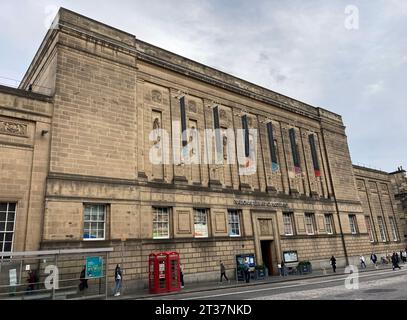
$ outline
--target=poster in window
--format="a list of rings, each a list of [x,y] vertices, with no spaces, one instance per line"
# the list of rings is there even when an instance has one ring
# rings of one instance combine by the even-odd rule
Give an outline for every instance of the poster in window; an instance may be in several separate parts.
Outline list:
[[[195,230],[195,237],[200,238],[208,237],[208,229],[206,224],[198,223],[196,223],[194,228]]]
[[[15,269],[10,269],[9,272],[9,278],[10,286],[16,286],[17,284],[17,270]]]
[[[298,262],[298,258],[297,251],[285,251],[284,253],[283,251],[284,262],[287,263],[294,262]]]

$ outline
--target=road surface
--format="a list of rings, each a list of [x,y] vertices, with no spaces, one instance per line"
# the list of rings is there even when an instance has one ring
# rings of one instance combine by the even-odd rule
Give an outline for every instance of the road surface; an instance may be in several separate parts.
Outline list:
[[[161,300],[161,299],[170,300],[244,300],[248,299],[253,300],[407,300],[407,265],[400,270],[393,271],[392,269],[378,270],[360,273],[357,277],[358,281],[353,280],[349,281],[350,274],[341,274],[308,279],[265,284],[245,287],[239,287],[235,288],[227,287],[220,287],[220,289],[197,292],[183,293],[172,295],[150,298],[148,299]],[[348,279],[348,285],[346,285],[346,279]]]

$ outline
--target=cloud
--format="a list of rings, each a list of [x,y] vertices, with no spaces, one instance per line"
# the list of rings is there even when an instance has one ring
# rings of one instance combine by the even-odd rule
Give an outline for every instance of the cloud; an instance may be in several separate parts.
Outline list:
[[[389,171],[404,163],[406,167],[407,151],[406,144],[399,138],[407,136],[407,128],[401,119],[407,119],[407,92],[405,88],[407,69],[407,42],[404,37],[407,26],[407,2],[403,0],[379,0],[374,2],[359,0],[354,0],[350,3],[359,9],[360,19],[359,30],[347,30],[344,25],[346,2],[288,0],[290,1],[260,0],[254,2],[218,0],[199,1],[191,0],[123,0],[115,2],[90,0],[84,1],[62,0],[22,0],[17,4],[10,2],[2,3],[0,15],[4,32],[0,33],[0,75],[20,80],[46,33],[44,24],[49,16],[45,9],[50,6],[62,6],[136,35],[140,39],[189,58],[313,105],[326,108],[342,115],[345,123],[352,157],[355,162],[369,163]]]
[[[366,93],[369,95],[374,95],[379,93],[384,90],[384,85],[383,81],[380,81],[372,84],[368,84],[366,87]]]

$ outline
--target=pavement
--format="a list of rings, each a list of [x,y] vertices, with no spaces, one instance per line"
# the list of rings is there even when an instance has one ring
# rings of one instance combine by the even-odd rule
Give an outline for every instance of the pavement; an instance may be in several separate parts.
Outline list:
[[[125,290],[120,297],[109,296],[108,300],[127,300],[150,299],[161,299],[166,298],[171,299],[175,299],[187,296],[189,294],[193,295],[194,293],[241,288],[243,290],[250,290],[256,287],[281,283],[288,283],[293,282],[297,283],[302,280],[325,278],[330,278],[335,279],[335,277],[342,276],[340,277],[346,276],[345,272],[345,268],[337,268],[336,273],[331,270],[316,270],[309,274],[301,275],[277,276],[270,276],[262,280],[251,280],[250,283],[241,282],[236,282],[236,280],[232,280],[229,282],[215,282],[185,283],[185,287],[181,291],[175,292],[156,294],[149,294],[148,289],[134,290],[136,291]],[[382,271],[388,271],[392,270],[391,264],[383,264],[376,267],[370,264],[364,269],[358,268],[359,273],[378,274]],[[407,265],[399,264],[403,269],[407,269]],[[331,280],[327,282],[335,281],[336,280]]]

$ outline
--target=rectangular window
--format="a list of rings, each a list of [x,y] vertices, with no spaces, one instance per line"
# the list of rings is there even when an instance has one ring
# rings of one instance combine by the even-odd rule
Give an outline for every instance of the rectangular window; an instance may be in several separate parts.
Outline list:
[[[290,129],[289,130],[289,135],[291,147],[292,155],[294,166],[295,174],[300,174],[301,172],[300,158],[299,156],[298,147],[296,141],[295,130],[296,129],[292,128]]]
[[[320,168],[317,153],[314,134],[310,134],[309,136],[309,140],[311,151],[312,160],[314,169],[314,173],[315,177],[320,177]]]
[[[194,209],[194,237],[197,238],[207,238],[208,236],[208,210],[206,209]]]
[[[15,202],[0,202],[0,248],[1,252],[11,252],[13,248],[13,242],[15,226],[16,213],[16,209],[17,205]]]
[[[315,232],[315,215],[312,213],[306,213],[305,215],[305,219],[306,231],[308,235],[313,235]]]
[[[83,240],[105,240],[105,231],[106,209],[106,205],[100,204],[84,204],[84,229]]]
[[[380,234],[382,242],[386,242],[387,240],[385,229],[383,218],[380,216],[378,217],[377,217],[379,229]]]
[[[395,221],[396,220],[392,217],[389,217],[389,219],[391,227],[393,239],[393,241],[398,241],[397,228]]]
[[[153,239],[169,239],[170,235],[169,228],[170,230],[169,208],[155,207],[157,208],[153,208]]]
[[[279,166],[277,158],[277,152],[276,143],[274,139],[273,131],[273,127],[271,122],[270,122],[268,123],[267,124],[267,128],[269,147],[271,160],[272,168],[272,172],[277,171],[279,170]]]
[[[356,216],[354,215],[349,215],[349,218],[350,230],[352,234],[357,234],[357,223]]]
[[[228,220],[229,232],[229,236],[233,237],[237,237],[241,236],[240,227],[240,212],[237,210],[228,210]]]
[[[329,234],[333,234],[333,215],[331,214],[326,214],[324,215],[325,221],[325,229],[328,235]]]
[[[371,220],[369,216],[365,216],[365,218],[366,228],[369,235],[370,242],[374,242],[375,241],[374,238],[373,230],[371,224]]]
[[[294,234],[293,219],[293,214],[291,213],[283,213],[284,232],[285,235],[292,235]]]

